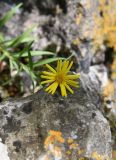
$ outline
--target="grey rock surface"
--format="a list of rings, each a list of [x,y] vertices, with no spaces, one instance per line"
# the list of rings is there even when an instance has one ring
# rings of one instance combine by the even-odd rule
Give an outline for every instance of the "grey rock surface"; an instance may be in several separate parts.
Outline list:
[[[90,158],[92,153],[96,152],[101,155],[105,155],[109,158],[111,158],[111,135],[110,128],[109,124],[102,114],[102,109],[100,93],[100,86],[99,81],[94,78],[95,74],[91,72],[91,76],[85,74],[81,74],[80,83],[80,88],[76,90],[74,95],[69,94],[67,98],[62,98],[58,92],[53,96],[46,93],[42,89],[37,93],[31,96],[14,100],[10,100],[0,104],[0,138],[2,139],[2,143],[7,146],[8,158],[11,160],[44,160],[44,156],[47,152],[44,147],[44,142],[50,130],[59,131],[61,132],[64,139],[72,138],[80,147],[84,151],[82,155],[86,157]],[[66,143],[62,144],[63,152],[60,156],[59,160],[69,160],[64,153],[67,151],[68,147]],[[78,160],[77,148],[75,148],[70,156],[70,160]],[[53,154],[50,160],[56,160]]]
[[[87,70],[89,68],[92,57],[93,56],[95,52],[92,46],[91,45],[91,41],[93,40],[92,33],[93,35],[94,26],[94,22],[93,15],[98,13],[98,17],[100,14],[98,10],[98,0],[94,1],[90,0],[84,1],[86,0],[67,0],[69,1],[63,0],[62,1],[56,0],[49,0],[41,1],[43,0],[36,1],[38,0],[30,1],[32,0],[26,1],[27,0],[23,1],[23,9],[20,10],[12,19],[6,26],[7,27],[6,31],[8,36],[10,37],[14,37],[18,35],[25,30],[33,25],[37,25],[37,29],[33,32],[33,36],[37,37],[37,41],[33,44],[33,49],[38,50],[50,50],[50,51],[58,53],[59,56],[65,55],[65,57],[67,57],[73,53],[75,53],[78,59],[78,61],[82,61],[83,63],[83,59],[88,59],[88,66],[85,66],[84,70]],[[3,4],[0,4],[1,8],[1,12],[3,12],[4,14]],[[80,23],[77,24],[78,19],[79,21],[80,16],[81,14],[81,18]],[[77,39],[81,42],[79,43],[74,43]],[[98,51],[103,53],[103,50]],[[5,7],[8,8],[8,6]],[[83,67],[80,68],[83,69]]]
[[[91,45],[92,33],[94,22],[92,18],[93,13],[99,11],[97,10],[98,0],[62,0],[62,2],[58,0],[40,0],[38,5],[38,0],[24,0],[24,8],[18,11],[16,15],[6,25],[3,31],[7,34],[8,38],[17,36],[26,29],[30,27],[34,24],[37,25],[37,30],[33,31],[33,36],[35,36],[39,39],[33,44],[33,49],[50,50],[58,53],[58,55],[67,57],[72,53],[76,53],[76,57],[79,64],[80,70],[89,74],[81,73],[80,88],[76,90],[74,95],[70,95],[66,98],[62,98],[58,92],[53,96],[52,96],[42,90],[31,96],[14,100],[10,100],[0,104],[0,146],[2,146],[3,150],[0,147],[0,155],[6,158],[0,160],[44,160],[48,152],[45,148],[44,142],[50,130],[58,131],[61,132],[64,139],[72,138],[77,145],[83,150],[82,156],[86,157],[90,159],[92,153],[96,152],[101,155],[105,155],[109,158],[111,158],[111,135],[109,123],[104,117],[102,113],[103,106],[102,105],[102,99],[100,94],[101,84],[101,78],[95,74],[95,67],[89,69],[91,61],[95,64],[100,63],[104,61],[104,54],[101,56],[105,49],[101,49],[93,58],[94,50]],[[77,153],[77,148],[73,150],[70,156],[68,158],[65,154],[69,148],[65,142],[61,147],[62,151],[59,159],[52,155],[51,160],[76,160],[80,157]],[[10,8],[9,4],[0,3],[0,16],[6,13]],[[82,21],[77,25],[76,21],[81,13],[82,17]],[[81,43],[77,44],[72,43],[78,38]],[[89,36],[85,36],[86,32]]]
[[[19,2],[23,2],[23,5],[12,18],[9,22],[6,23],[4,30],[5,35],[9,40],[11,37],[15,37],[34,25],[38,27],[32,32],[32,36],[37,38],[32,47],[35,50],[43,50],[52,51],[57,56],[64,57],[68,57],[74,55],[73,57],[76,67],[78,66],[80,71],[87,73],[89,72],[89,68],[92,62],[96,64],[104,61],[104,51],[100,49],[98,56],[93,56],[95,52],[92,48],[91,43],[92,39],[91,37],[93,29],[94,22],[93,18],[93,14],[98,12],[97,3],[98,5],[98,0],[95,1],[91,0],[61,0],[63,1],[55,0],[28,0],[18,0],[20,1],[14,0],[5,1],[0,3],[0,17],[6,14],[7,11],[11,9],[13,5],[15,5]],[[41,59],[40,55],[33,57],[33,61],[37,61]],[[30,83],[27,82],[23,88],[29,88]],[[80,15],[83,17],[78,25],[76,21],[79,20]],[[75,44],[75,42],[77,38],[81,42]],[[88,36],[84,35],[88,32]],[[22,74],[23,79],[26,79]],[[26,77],[28,80],[30,82],[30,79]],[[102,54],[103,52],[103,56],[101,56]]]

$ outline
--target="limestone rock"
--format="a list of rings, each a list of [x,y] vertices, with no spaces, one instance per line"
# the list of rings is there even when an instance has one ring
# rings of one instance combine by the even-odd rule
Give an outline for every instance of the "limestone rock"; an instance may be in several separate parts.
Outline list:
[[[58,92],[53,96],[46,93],[42,89],[37,93],[31,96],[14,100],[10,100],[0,104],[0,137],[2,141],[7,147],[8,154],[10,160],[44,160],[48,154],[51,156],[51,160],[57,160],[59,155],[59,160],[68,160],[69,157],[72,160],[76,160],[79,156],[77,153],[79,147],[69,148],[72,146],[68,146],[67,139],[73,139],[74,143],[79,146],[80,150],[83,150],[81,157],[82,156],[90,158],[92,153],[96,152],[101,155],[104,155],[111,158],[111,136],[110,127],[107,121],[102,114],[102,109],[100,93],[100,85],[98,80],[94,78],[94,82],[90,76],[85,74],[81,74],[80,83],[80,88],[76,90],[74,95],[70,95],[66,98],[62,98]],[[50,130],[61,132],[65,142],[60,145],[61,149],[56,156],[52,151],[48,152],[45,148],[44,142]],[[68,157],[65,153],[71,149],[71,153]],[[93,72],[93,76],[95,76]]]

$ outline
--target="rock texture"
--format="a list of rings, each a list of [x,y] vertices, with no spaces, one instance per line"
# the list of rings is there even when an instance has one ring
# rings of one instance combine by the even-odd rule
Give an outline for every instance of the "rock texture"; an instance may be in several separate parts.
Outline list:
[[[95,80],[95,75],[92,71],[90,75],[81,74],[80,83],[80,89],[76,90],[74,95],[70,95],[66,98],[62,98],[58,92],[53,96],[46,93],[42,90],[35,94],[29,97],[14,100],[10,100],[0,104],[0,137],[2,141],[7,147],[8,154],[10,160],[41,160],[43,155],[47,153],[44,147],[44,141],[46,138],[49,131],[50,130],[60,131],[64,139],[71,138],[78,144],[83,151],[83,156],[90,158],[92,153],[96,152],[101,155],[105,155],[111,158],[111,134],[109,125],[107,121],[102,114],[101,110],[102,110],[100,94],[99,81]],[[77,160],[78,156],[75,148],[69,159],[71,160]],[[58,160],[67,160],[67,156],[63,155]],[[67,146],[65,143],[63,146],[63,153],[67,151]],[[51,160],[56,160],[53,154]]]
[[[98,13],[98,17],[100,14],[98,10],[98,0],[94,1],[90,0],[84,1],[86,0],[67,0],[69,1],[63,0],[62,1],[56,0],[47,0],[43,1],[41,0],[38,2],[37,0],[31,1],[25,1],[27,0],[21,2],[23,2],[23,9],[19,11],[6,26],[7,28],[5,32],[11,37],[14,37],[22,32],[26,29],[30,27],[35,24],[37,28],[33,33],[33,35],[39,40],[33,44],[33,48],[36,49],[42,50],[44,49],[52,51],[58,53],[59,56],[65,55],[65,57],[67,57],[73,53],[75,53],[80,61],[82,60],[82,64],[83,63],[88,60],[88,63],[87,63],[85,68],[82,67],[82,69],[88,68],[89,67],[92,56],[95,52],[91,46],[91,41],[93,40],[92,33],[94,26],[94,22],[93,15]],[[5,8],[8,8],[8,6],[4,7],[4,10],[3,7],[4,6],[1,2],[0,7],[1,5],[1,12],[4,13]],[[77,38],[81,42],[79,43],[77,42]],[[15,0],[11,3],[16,2]],[[21,27],[18,26],[23,26]]]
[[[111,133],[109,124],[102,114],[102,99],[100,94],[103,77],[103,75],[97,75],[96,67],[94,66],[89,69],[91,62],[94,64],[104,63],[104,48],[100,48],[98,53],[93,57],[95,51],[91,44],[92,36],[91,38],[94,23],[92,16],[95,11],[99,16],[100,14],[97,9],[98,1],[88,0],[61,0],[63,1],[55,0],[40,0],[38,5],[38,0],[23,0],[24,4],[22,9],[18,11],[11,21],[6,24],[4,31],[8,37],[14,37],[33,25],[36,24],[38,28],[33,33],[39,40],[33,44],[33,49],[44,49],[56,52],[58,55],[67,57],[73,53],[77,59],[81,73],[80,84],[80,88],[76,90],[74,95],[70,95],[66,98],[62,98],[58,92],[53,96],[52,96],[42,90],[35,94],[29,97],[14,100],[10,100],[0,104],[0,136],[1,140],[0,145],[4,149],[2,157],[7,157],[1,160],[47,160],[46,156],[48,152],[45,147],[44,142],[50,130],[58,131],[62,133],[62,135],[65,140],[69,138],[73,139],[75,143],[79,145],[80,149],[83,150],[82,156],[90,159],[92,153],[96,152],[100,155],[104,155],[111,159]],[[68,145],[65,141],[61,146],[62,150],[56,158],[52,153],[50,160],[76,160],[80,157],[77,153],[78,148],[73,148],[67,157],[65,153],[70,149]],[[2,15],[9,9],[11,4],[17,2],[16,0],[14,1],[9,1],[9,4],[0,3],[0,15]],[[99,66],[98,71],[102,67],[104,70],[104,66]],[[79,23],[80,15],[82,19]],[[107,74],[105,70],[104,77]],[[80,43],[75,40],[79,39]]]

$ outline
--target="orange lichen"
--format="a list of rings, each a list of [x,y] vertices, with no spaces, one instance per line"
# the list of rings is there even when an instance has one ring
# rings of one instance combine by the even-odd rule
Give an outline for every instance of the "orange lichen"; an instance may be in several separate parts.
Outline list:
[[[103,96],[106,97],[112,97],[113,96],[115,91],[115,87],[114,83],[110,80],[109,81],[105,87],[103,89]]]
[[[62,133],[58,131],[50,130],[49,133],[49,135],[46,139],[44,143],[45,148],[48,148],[49,145],[54,143],[57,142],[64,143],[64,138],[62,137]]]
[[[75,140],[70,137],[69,138],[64,140],[63,136],[62,138],[62,133],[59,131],[50,130],[48,133],[48,137],[45,139],[44,146],[46,150],[46,151],[45,155],[42,155],[42,160],[49,160],[53,158],[56,159],[65,159],[66,157],[66,160],[70,160],[72,156],[73,152],[76,153],[77,153],[77,159],[80,160],[87,160],[87,158],[82,156],[84,155],[83,154],[84,150],[80,148],[79,144],[77,144]],[[93,158],[95,160],[108,160],[106,156],[102,155],[100,155],[96,152],[94,152],[91,154],[91,158]],[[63,144],[64,142],[66,146],[67,144],[68,149],[64,150],[64,148],[65,148]]]

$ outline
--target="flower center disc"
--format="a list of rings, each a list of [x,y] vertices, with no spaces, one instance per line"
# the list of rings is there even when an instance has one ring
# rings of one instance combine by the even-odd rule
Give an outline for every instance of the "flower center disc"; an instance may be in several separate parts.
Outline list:
[[[56,80],[59,84],[63,82],[64,80],[64,75],[61,73],[56,75]]]

